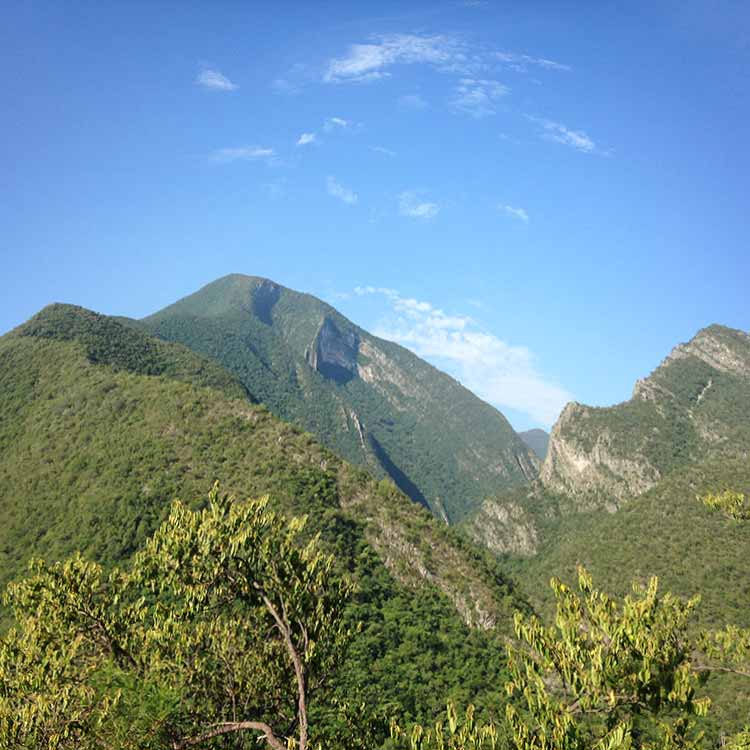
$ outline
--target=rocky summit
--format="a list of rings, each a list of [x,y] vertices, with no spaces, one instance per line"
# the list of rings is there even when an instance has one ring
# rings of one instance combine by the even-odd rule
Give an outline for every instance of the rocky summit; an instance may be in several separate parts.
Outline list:
[[[568,404],[552,430],[548,453],[540,474],[541,482],[547,490],[577,499],[582,506],[601,505],[612,510],[629,498],[642,494],[675,468],[716,456],[746,456],[750,445],[750,427],[742,417],[750,407],[750,335],[738,330],[714,325],[701,330],[687,343],[677,346],[650,376],[637,382],[630,400],[612,407],[599,408],[573,403]]]

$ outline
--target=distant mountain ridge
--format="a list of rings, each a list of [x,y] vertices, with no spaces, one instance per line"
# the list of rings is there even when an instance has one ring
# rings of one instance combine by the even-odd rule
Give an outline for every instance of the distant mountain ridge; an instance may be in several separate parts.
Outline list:
[[[316,435],[328,447],[351,462],[367,467],[377,475],[389,477],[408,495],[447,522],[457,522],[469,514],[488,495],[535,479],[540,463],[501,413],[449,377],[399,345],[372,336],[316,297],[291,290],[267,279],[234,274],[210,283],[198,291],[137,323],[162,339],[180,343],[216,361],[236,375],[246,389],[277,416],[297,424]]]
[[[534,452],[541,461],[544,461],[548,450],[550,434],[542,429],[536,428],[518,433],[521,438]]]

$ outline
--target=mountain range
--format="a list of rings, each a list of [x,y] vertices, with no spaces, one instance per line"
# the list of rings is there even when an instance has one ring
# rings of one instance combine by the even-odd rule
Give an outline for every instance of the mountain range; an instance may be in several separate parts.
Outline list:
[[[568,403],[551,431],[515,432],[502,414],[408,350],[367,333],[320,300],[257,277],[232,274],[142,320],[111,317],[71,305],[51,304],[0,341],[0,585],[20,576],[31,557],[59,559],[76,550],[107,565],[128,561],[164,518],[175,496],[200,507],[215,480],[239,498],[269,494],[272,505],[288,515],[309,515],[311,528],[359,584],[350,617],[365,624],[364,634],[337,678],[342,690],[401,705],[414,719],[431,720],[446,692],[497,709],[496,680],[504,668],[503,640],[512,630],[513,610],[550,612],[549,577],[574,578],[576,565],[585,564],[605,589],[624,595],[633,579],[658,574],[665,588],[683,596],[703,595],[700,625],[750,625],[750,527],[709,512],[698,497],[715,489],[750,491],[750,335],[714,324],[674,349],[650,375],[636,383],[630,400],[607,408]],[[727,677],[712,679],[711,694],[722,696],[722,726],[739,725],[748,690]],[[416,662],[423,680],[412,679]]]
[[[487,498],[466,524],[471,534],[495,551],[533,555],[541,544],[542,531],[566,515],[598,510],[613,512],[685,468],[712,461],[747,460],[750,450],[750,334],[715,324],[698,332],[688,343],[678,345],[649,376],[635,383],[632,399],[611,407],[592,407],[569,402],[554,425],[539,477],[528,485]]]

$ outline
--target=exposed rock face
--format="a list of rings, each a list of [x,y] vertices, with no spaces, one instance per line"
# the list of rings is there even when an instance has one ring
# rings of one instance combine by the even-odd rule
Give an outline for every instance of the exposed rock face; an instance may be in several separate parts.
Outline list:
[[[498,623],[492,600],[488,595],[488,587],[484,582],[463,577],[465,563],[458,555],[452,554],[445,546],[427,550],[425,545],[408,539],[400,527],[381,518],[378,531],[368,539],[380,553],[386,566],[397,579],[417,585],[424,580],[438,589],[450,599],[461,617],[468,626],[485,630],[493,629]]]
[[[517,452],[515,455],[516,462],[522,474],[527,481],[532,481],[538,476],[541,463],[535,453],[529,447],[527,452]],[[501,475],[507,474],[507,468],[502,464],[498,463],[495,468],[496,472]]]
[[[667,358],[661,367],[665,367],[671,362],[688,357],[692,355],[718,371],[730,373],[746,378],[750,378],[750,335],[742,331],[730,329],[714,325],[702,330],[688,343],[677,346]]]
[[[341,332],[330,317],[325,317],[315,338],[305,355],[310,366],[326,377],[339,383],[346,383],[358,374],[357,358],[359,346],[359,338],[355,331],[350,330],[345,333]]]
[[[613,512],[624,499],[638,495],[652,487],[660,478],[660,473],[644,455],[625,457],[613,446],[613,437],[611,431],[605,428],[596,434],[593,445],[589,447],[576,439],[577,432],[589,417],[588,407],[571,401],[565,408],[554,427],[550,437],[548,454],[542,466],[540,478],[547,490],[564,495],[573,495],[578,498],[581,509],[601,507]]]
[[[609,408],[588,407],[574,402],[567,405],[552,430],[548,452],[539,477],[546,490],[573,498],[578,509],[598,507],[614,511],[621,503],[650,489],[671,469],[718,454],[742,453],[745,433],[736,431],[736,423],[750,406],[750,336],[744,332],[717,326],[702,329],[689,343],[678,345],[650,376],[636,382],[631,400]]]
[[[426,390],[421,388],[418,381],[414,378],[409,378],[406,372],[372,341],[366,339],[361,342],[360,350],[365,361],[359,367],[359,374],[362,380],[376,388],[395,408],[402,410],[408,407],[408,402],[430,397]]]
[[[524,557],[533,555],[537,551],[538,537],[536,525],[534,520],[520,502],[512,500],[501,502],[491,499],[483,503],[479,511],[466,526],[467,531],[473,539],[497,554],[510,553]]]
[[[256,317],[262,322],[267,325],[273,325],[272,314],[273,308],[280,298],[281,288],[273,282],[264,278],[253,291],[251,298],[252,310]]]

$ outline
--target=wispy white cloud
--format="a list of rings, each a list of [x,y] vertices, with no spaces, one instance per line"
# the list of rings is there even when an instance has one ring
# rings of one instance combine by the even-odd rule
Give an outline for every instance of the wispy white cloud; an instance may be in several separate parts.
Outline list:
[[[444,35],[429,36],[410,34],[392,34],[374,38],[372,43],[351,45],[346,55],[329,61],[322,79],[328,83],[363,82],[381,79],[390,75],[388,68],[397,64],[410,64],[423,63],[438,66],[458,65],[467,61],[463,44],[454,38]]]
[[[607,156],[610,152],[599,147],[588,134],[583,131],[577,131],[569,129],[568,127],[561,123],[542,118],[526,115],[527,119],[539,126],[541,129],[541,136],[546,139],[571,147],[583,153],[598,154]]]
[[[317,138],[316,133],[310,132],[308,133],[302,133],[296,142],[296,146],[302,146],[311,144],[315,142]]]
[[[372,151],[390,157],[396,157],[396,152],[392,150],[382,146],[371,146],[370,149]]]
[[[428,105],[426,100],[419,94],[407,94],[399,97],[398,102],[401,106],[409,109],[420,110],[427,108]]]
[[[274,158],[275,154],[274,149],[265,147],[255,146],[241,146],[237,147],[222,148],[213,152],[210,157],[211,161],[219,163],[225,163],[244,160],[270,160]]]
[[[240,87],[231,81],[218,70],[207,68],[203,68],[194,81],[196,84],[212,90],[221,91],[234,91]]]
[[[333,177],[329,176],[326,181],[327,190],[328,194],[350,205],[356,204],[358,200],[358,195],[350,189],[342,185]]]
[[[497,207],[500,211],[509,216],[528,224],[530,220],[530,217],[525,209],[502,204]]]
[[[462,78],[455,89],[451,104],[454,109],[465,113],[477,118],[495,114],[494,102],[501,97],[506,95],[511,91],[508,87],[498,81],[481,79]]]
[[[426,220],[434,218],[439,212],[439,207],[436,203],[420,200],[418,191],[405,191],[398,195],[399,203],[399,213],[403,216],[417,219]]]
[[[429,35],[421,34],[400,33],[373,37],[369,42],[350,45],[345,55],[327,60],[321,79],[328,83],[358,83],[376,81],[391,77],[395,65],[422,64],[444,73],[451,73],[467,77],[487,79],[489,72],[504,68],[526,73],[531,69],[549,71],[571,71],[571,66],[549,58],[510,51],[490,51],[480,45],[470,44],[466,38],[459,35],[441,34]],[[417,95],[408,95],[401,98],[401,103],[409,107],[409,101],[418,106],[423,100]],[[496,95],[498,83],[480,80],[488,88],[487,95],[491,98]],[[478,0],[465,0],[465,4],[477,7],[486,4]]]
[[[566,403],[572,399],[572,394],[539,371],[535,356],[527,347],[511,345],[491,333],[484,331],[469,315],[451,315],[430,303],[403,296],[395,289],[367,286],[354,289],[357,295],[382,295],[387,301],[391,312],[375,328],[376,335],[399,343],[454,375],[468,388],[487,401],[501,408],[512,408],[527,414],[539,423],[549,427],[555,420]]]
[[[538,67],[546,70],[561,71],[567,72],[572,70],[571,66],[554,61],[549,59],[530,56],[526,54],[520,54],[512,52],[504,51],[494,53],[494,58],[503,63],[508,67],[518,72],[527,72],[530,67]]]
[[[336,129],[344,129],[349,128],[352,124],[352,122],[343,118],[337,117],[328,117],[324,123],[323,128],[327,133]]]

